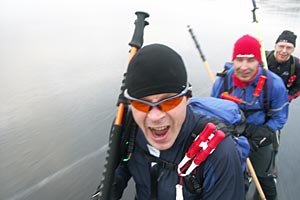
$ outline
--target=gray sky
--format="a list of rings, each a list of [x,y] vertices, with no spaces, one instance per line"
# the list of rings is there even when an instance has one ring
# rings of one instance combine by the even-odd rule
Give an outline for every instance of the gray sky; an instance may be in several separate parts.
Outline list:
[[[39,64],[45,62],[49,63],[64,59],[84,58],[98,62],[97,57],[105,52],[105,55],[101,59],[108,63],[111,55],[122,53],[128,47],[125,45],[131,36],[133,29],[134,11],[147,11],[150,15],[150,25],[145,32],[146,36],[145,42],[163,42],[173,44],[182,48],[186,42],[187,35],[186,27],[189,23],[198,33],[211,36],[202,40],[212,43],[224,42],[225,46],[232,44],[233,40],[227,42],[222,35],[222,29],[234,29],[231,37],[236,37],[245,32],[256,34],[256,30],[251,23],[252,19],[252,2],[248,0],[210,0],[202,1],[192,0],[187,2],[166,0],[162,1],[156,0],[148,1],[142,0],[104,1],[94,0],[1,0],[0,5],[0,53],[2,62],[8,61],[3,65],[14,62]],[[264,10],[257,10],[258,18]],[[264,27],[265,20],[260,19],[261,26]]]

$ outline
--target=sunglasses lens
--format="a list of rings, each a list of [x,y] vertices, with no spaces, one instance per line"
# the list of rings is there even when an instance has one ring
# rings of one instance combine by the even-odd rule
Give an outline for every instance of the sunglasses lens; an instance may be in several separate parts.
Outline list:
[[[146,113],[150,111],[151,106],[145,103],[134,100],[133,100],[129,102],[131,103],[131,105],[136,109],[143,112],[147,112]]]
[[[173,109],[178,106],[181,102],[183,98],[182,96],[180,97],[174,98],[167,101],[163,102],[158,106],[160,109],[161,110],[164,112],[166,112]]]
[[[180,104],[183,98],[183,96],[175,98],[171,99],[170,99],[161,103],[157,106],[161,111],[166,112],[173,109],[174,108]],[[131,103],[132,106],[138,110],[146,113],[150,111],[151,110],[151,106],[145,103],[134,100],[132,100]]]

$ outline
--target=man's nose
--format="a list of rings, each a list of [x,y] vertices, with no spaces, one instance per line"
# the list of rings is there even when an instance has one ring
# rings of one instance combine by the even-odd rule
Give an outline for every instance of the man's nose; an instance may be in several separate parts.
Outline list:
[[[248,68],[248,64],[249,64],[247,60],[246,59],[242,61],[240,65],[240,68],[243,69],[244,69]]]
[[[156,105],[155,107],[151,107],[150,111],[148,113],[148,118],[153,121],[157,121],[161,119],[165,114],[165,112],[161,111]]]

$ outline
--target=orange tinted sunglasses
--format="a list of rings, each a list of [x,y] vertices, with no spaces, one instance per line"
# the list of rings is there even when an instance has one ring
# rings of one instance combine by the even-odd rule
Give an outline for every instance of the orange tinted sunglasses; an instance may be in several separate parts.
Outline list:
[[[184,96],[187,94],[189,87],[187,86],[182,92],[176,95],[166,98],[154,103],[139,99],[132,97],[129,95],[127,89],[125,90],[124,95],[130,102],[133,107],[140,111],[147,113],[153,108],[151,107],[156,107],[162,111],[165,112],[169,111],[173,109],[178,106],[181,102]]]

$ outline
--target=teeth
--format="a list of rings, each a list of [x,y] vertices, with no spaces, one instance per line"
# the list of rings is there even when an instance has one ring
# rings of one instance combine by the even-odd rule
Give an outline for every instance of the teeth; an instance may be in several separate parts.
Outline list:
[[[166,127],[151,127],[151,130],[155,131],[159,131],[166,130],[167,129],[167,125]]]

